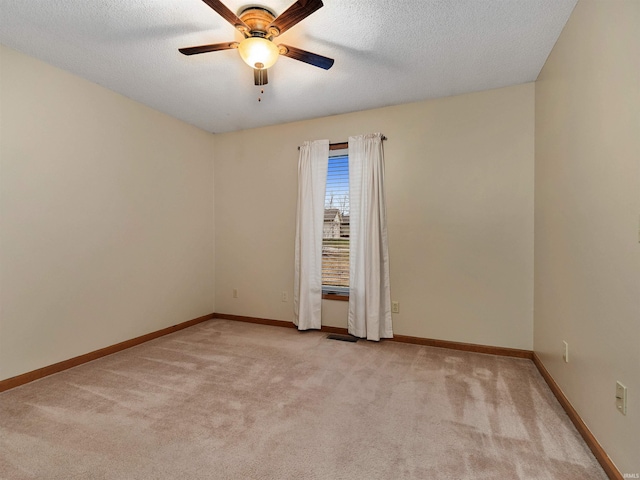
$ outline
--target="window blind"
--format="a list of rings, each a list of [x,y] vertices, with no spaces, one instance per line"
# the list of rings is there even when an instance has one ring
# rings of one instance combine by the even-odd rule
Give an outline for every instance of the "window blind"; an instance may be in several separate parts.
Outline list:
[[[327,293],[348,293],[349,281],[349,178],[348,149],[331,151],[328,166],[324,213],[322,259],[322,277],[323,291]]]

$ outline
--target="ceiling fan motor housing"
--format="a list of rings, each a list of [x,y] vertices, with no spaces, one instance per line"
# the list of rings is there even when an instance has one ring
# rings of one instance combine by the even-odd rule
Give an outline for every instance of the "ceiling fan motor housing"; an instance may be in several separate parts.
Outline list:
[[[274,27],[269,28],[269,26],[276,17],[271,11],[263,7],[252,6],[244,9],[240,12],[239,17],[249,28],[249,32],[245,33],[246,37],[254,36],[272,39],[271,38],[278,35],[279,33],[278,29]]]

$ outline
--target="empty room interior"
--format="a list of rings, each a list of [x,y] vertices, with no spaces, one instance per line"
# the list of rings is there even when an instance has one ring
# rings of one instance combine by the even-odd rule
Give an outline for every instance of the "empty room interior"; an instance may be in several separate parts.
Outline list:
[[[640,478],[640,0],[323,1],[265,0],[249,8],[240,0],[190,0],[79,2],[0,2],[0,479],[34,478],[549,479]],[[351,213],[337,197],[314,209],[322,215],[314,246],[329,235],[340,246],[350,239],[343,226],[351,222],[351,280],[338,293],[310,288],[305,246],[304,161],[320,147],[344,154],[354,166],[366,150],[354,146],[376,137],[380,153],[384,227],[371,234],[351,197]],[[384,244],[387,294],[359,309],[360,287],[378,273],[364,254],[363,278],[354,273],[355,248]],[[374,303],[390,321],[380,342],[351,328]],[[266,42],[280,57],[272,67],[245,59],[246,40]],[[309,325],[306,305],[319,323]],[[338,222],[334,233],[326,234],[328,222]]]

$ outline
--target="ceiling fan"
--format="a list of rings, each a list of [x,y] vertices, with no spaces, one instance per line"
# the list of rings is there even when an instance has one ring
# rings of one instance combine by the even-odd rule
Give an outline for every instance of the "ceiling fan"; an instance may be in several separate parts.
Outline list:
[[[182,48],[178,50],[185,55],[191,55],[237,48],[241,57],[248,65],[254,69],[254,85],[266,85],[268,81],[267,69],[274,65],[281,54],[288,57],[327,70],[335,64],[333,59],[316,54],[294,47],[282,44],[277,45],[273,43],[273,39],[286,31],[323,6],[323,2],[319,0],[298,0],[280,15],[276,17],[271,11],[264,7],[256,6],[250,6],[241,10],[237,16],[219,0],[202,0],[211,8],[243,34],[244,38],[241,42],[229,42]]]

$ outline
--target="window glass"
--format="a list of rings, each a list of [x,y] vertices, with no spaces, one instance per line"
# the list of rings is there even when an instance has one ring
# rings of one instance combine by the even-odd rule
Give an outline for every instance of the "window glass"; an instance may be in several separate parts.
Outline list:
[[[348,149],[330,151],[327,178],[324,213],[322,261],[322,275],[323,293],[329,293],[347,295],[349,290],[349,176]]]

